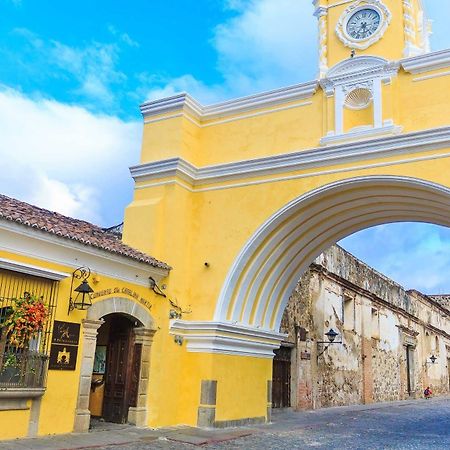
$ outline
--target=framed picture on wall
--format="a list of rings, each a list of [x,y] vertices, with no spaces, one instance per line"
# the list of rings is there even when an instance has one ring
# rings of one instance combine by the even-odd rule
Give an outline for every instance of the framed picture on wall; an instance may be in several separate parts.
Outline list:
[[[103,374],[105,373],[106,365],[106,352],[107,346],[103,346],[101,345],[96,347],[94,362],[93,371],[94,374]]]

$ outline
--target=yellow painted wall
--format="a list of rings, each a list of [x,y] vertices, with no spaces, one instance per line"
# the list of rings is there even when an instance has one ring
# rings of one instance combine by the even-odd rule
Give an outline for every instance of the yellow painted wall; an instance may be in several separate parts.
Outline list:
[[[383,0],[383,2],[388,8],[392,15],[392,21],[382,39],[364,50],[356,49],[356,56],[366,55],[380,56],[389,60],[397,60],[402,58],[405,44],[403,22],[403,9],[402,2],[397,0]],[[321,4],[331,6],[328,10],[328,63],[330,67],[349,57],[351,52],[350,48],[343,45],[343,44],[337,36],[335,31],[336,25],[341,15],[348,7],[352,2],[341,3],[330,0],[328,1],[322,1]]]
[[[73,429],[80,374],[81,359],[83,351],[83,337],[81,326],[77,358],[76,371],[70,371],[48,370],[46,390],[42,398],[40,411],[38,435],[70,433]],[[95,291],[116,287],[130,289],[151,302],[152,308],[149,312],[154,318],[168,317],[169,309],[168,302],[161,301],[161,297],[157,297],[150,289],[143,286],[100,275],[94,273],[89,282]],[[24,411],[0,411],[0,439],[7,439],[26,436],[28,431],[30,410]],[[75,310],[67,315],[71,279],[68,277],[60,282],[55,315],[55,320],[81,323],[82,319],[86,317],[86,311]],[[42,260],[27,257],[9,252],[0,251],[0,257],[28,264],[62,272],[71,273],[73,269]],[[98,297],[93,302],[104,300],[112,296],[128,298],[129,300],[134,301],[131,297],[124,294]],[[162,354],[163,350],[155,344],[155,351]],[[94,278],[99,281],[94,283]]]
[[[166,291],[182,305],[193,310],[182,319],[193,321],[212,321],[219,295],[231,266],[248,240],[269,217],[289,202],[310,191],[335,181],[366,175],[394,175],[414,177],[449,186],[448,174],[450,170],[449,148],[442,148],[429,153],[417,148],[416,153],[375,159],[367,159],[342,165],[326,164],[313,168],[254,177],[242,176],[234,180],[192,185],[176,176],[137,182],[133,201],[126,210],[124,236],[125,241],[173,265]],[[334,99],[319,89],[309,98],[213,119],[201,122],[184,113],[191,120],[175,118],[152,122],[153,116],[144,127],[142,163],[178,156],[199,168],[221,163],[236,162],[312,149],[321,152],[320,139],[334,129]],[[154,426],[181,424],[195,425],[202,378],[218,380],[217,421],[264,416],[266,412],[266,384],[271,377],[271,361],[245,357],[188,353],[186,347],[173,346],[173,339],[164,332],[169,325],[166,317],[162,316],[157,319],[163,331],[155,336],[155,349],[164,349],[164,356],[152,360],[152,374],[155,390],[151,392],[149,425]],[[383,119],[401,127],[404,133],[449,125],[450,109],[449,77],[444,69],[414,76],[400,69],[390,82],[382,85]],[[392,23],[382,40],[361,54],[377,55],[390,59],[402,58],[404,46],[401,2],[387,1],[394,16]],[[330,65],[348,57],[350,51],[338,41],[331,26],[343,10],[343,5],[330,10]],[[345,111],[345,131],[373,122],[373,106],[364,111]],[[166,145],[171,134],[178,137],[178,131],[182,134],[179,147]],[[434,75],[429,79],[419,79],[425,75]],[[170,382],[165,376],[170,373]]]
[[[193,312],[183,315],[184,320],[212,320],[217,300],[230,267],[247,241],[269,217],[292,200],[310,191],[335,181],[366,175],[397,175],[414,177],[449,186],[450,161],[449,148],[437,149],[431,154],[419,148],[414,154],[367,160],[338,165],[330,163],[313,168],[255,177],[246,176],[210,185],[189,186],[187,182],[175,176],[157,180],[137,182],[133,200],[125,212],[124,241],[170,264],[174,268],[166,281],[167,294],[183,308]],[[319,140],[334,128],[334,100],[319,89],[309,98],[254,110],[245,119],[241,113],[201,122],[182,111],[145,119],[141,158],[142,163],[180,157],[199,167],[314,149],[320,154]],[[151,314],[158,329],[153,342],[150,378],[148,425],[156,427],[181,424],[196,425],[202,380],[218,380],[216,420],[226,420],[265,416],[267,405],[267,382],[271,377],[271,360],[237,356],[187,352],[186,345],[178,346],[169,332],[169,302],[137,284],[131,288],[152,301]],[[383,87],[383,120],[391,119],[406,132],[422,130],[449,125],[450,109],[449,75],[424,80],[400,70],[399,75]],[[49,372],[47,393],[43,396],[39,434],[71,432],[73,426],[82,349],[80,346],[76,372]],[[400,58],[404,47],[400,0],[386,0],[395,16],[384,38],[365,53],[392,59]],[[330,65],[348,57],[350,51],[336,39],[332,26],[343,9],[344,5],[329,10],[329,53]],[[0,412],[0,424],[17,424],[1,437],[26,435],[28,412]],[[80,322],[87,313],[76,311],[67,316],[70,280],[61,282],[56,319]],[[1,251],[0,256],[71,273],[69,268]],[[94,290],[112,287],[127,287],[131,284],[102,277]],[[347,117],[346,128],[350,129],[366,120],[365,113]],[[430,75],[444,74],[444,68]]]
[[[28,428],[30,411],[28,410],[16,410],[12,411],[0,411],[0,440],[14,439],[15,438],[26,437],[28,432]]]

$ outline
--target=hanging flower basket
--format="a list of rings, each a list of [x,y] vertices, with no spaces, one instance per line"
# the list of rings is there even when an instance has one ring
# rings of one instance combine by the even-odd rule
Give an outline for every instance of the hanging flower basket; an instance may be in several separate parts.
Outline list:
[[[35,338],[44,327],[48,314],[48,309],[44,303],[43,299],[26,292],[22,298],[13,299],[11,310],[2,325],[3,330],[6,334],[9,344],[14,347],[19,348],[26,348],[31,339]]]

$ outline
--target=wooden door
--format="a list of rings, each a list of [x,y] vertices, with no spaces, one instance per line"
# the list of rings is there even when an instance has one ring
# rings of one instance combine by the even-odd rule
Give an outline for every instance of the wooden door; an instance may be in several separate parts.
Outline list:
[[[128,415],[128,409],[130,401],[131,381],[131,372],[134,366],[129,362],[133,361],[133,350],[132,325],[125,317],[119,317],[112,319],[108,343],[105,380],[105,386],[103,406],[103,417],[105,421],[116,423],[126,423]]]
[[[272,394],[272,402],[273,408],[281,408],[290,407],[290,391],[291,387],[290,385],[291,375],[290,377],[291,369],[291,348],[287,347],[282,347],[275,351],[275,356],[273,362]]]

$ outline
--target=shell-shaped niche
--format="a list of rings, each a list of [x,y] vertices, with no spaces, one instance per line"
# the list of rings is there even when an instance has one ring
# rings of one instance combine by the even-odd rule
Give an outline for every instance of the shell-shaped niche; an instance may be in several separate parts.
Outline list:
[[[369,106],[372,100],[372,94],[369,89],[361,88],[357,88],[349,92],[345,100],[345,106],[350,109],[358,110],[363,109]]]

